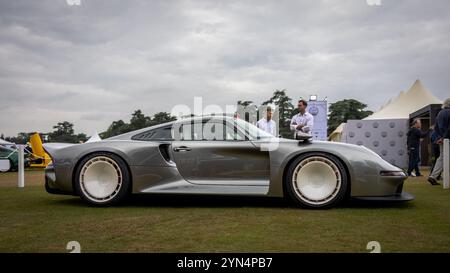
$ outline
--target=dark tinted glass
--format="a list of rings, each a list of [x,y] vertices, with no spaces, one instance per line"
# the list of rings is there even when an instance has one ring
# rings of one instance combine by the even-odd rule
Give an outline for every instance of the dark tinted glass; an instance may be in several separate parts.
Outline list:
[[[148,141],[165,140],[172,140],[171,129],[171,127],[162,127],[164,128],[160,128],[147,131],[136,135],[132,137],[132,140]]]

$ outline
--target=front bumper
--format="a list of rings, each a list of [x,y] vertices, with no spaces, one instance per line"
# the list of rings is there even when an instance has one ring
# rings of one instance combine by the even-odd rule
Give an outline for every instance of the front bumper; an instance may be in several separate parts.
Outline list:
[[[365,188],[370,190],[365,191],[366,194],[352,196],[350,200],[359,201],[388,202],[405,202],[410,201],[416,198],[412,195],[403,191],[404,182],[408,178],[405,172],[399,169],[398,170],[388,171],[380,171],[380,174],[374,182],[377,183],[371,183],[370,186],[366,184]]]
[[[351,197],[373,197],[396,196],[402,193],[404,183],[407,178],[406,174],[401,170],[394,167],[374,166],[370,168],[358,168],[352,177],[351,190]],[[389,169],[392,171],[385,171],[382,169]]]

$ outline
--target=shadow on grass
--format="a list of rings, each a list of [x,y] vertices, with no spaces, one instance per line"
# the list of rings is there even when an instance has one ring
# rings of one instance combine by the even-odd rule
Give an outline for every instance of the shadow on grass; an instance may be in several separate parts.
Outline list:
[[[134,195],[128,198],[117,207],[161,207],[184,208],[237,208],[241,207],[270,208],[287,208],[296,209],[297,207],[290,202],[283,198],[246,196],[216,196],[194,195],[180,195],[172,194],[168,195],[151,194],[147,195]],[[414,202],[388,202],[366,201],[354,201],[347,201],[337,207],[339,208],[352,209],[366,209],[370,208],[379,209],[390,209],[394,208],[401,209],[409,209],[414,207]],[[93,207],[77,197],[67,199],[50,200],[52,205],[87,207]]]
[[[261,197],[212,196],[194,195],[162,195],[153,194],[149,195],[134,195],[128,198],[115,207],[171,207],[175,208],[190,207],[194,208],[207,207],[258,207],[274,207],[283,208],[290,207],[290,203],[281,198]],[[80,198],[75,196],[72,198],[47,200],[53,205],[62,206],[95,207],[86,203]]]
[[[281,198],[246,196],[221,196],[187,195],[138,195],[132,197],[127,200],[126,205],[131,206],[144,206],[148,205],[160,207],[232,207],[253,207],[278,208],[289,207],[290,203]]]
[[[353,200],[350,202],[346,202],[339,207],[345,208],[362,209],[394,209],[392,208],[399,209],[411,209],[415,207],[415,205],[413,201],[399,202],[398,200],[397,202],[393,201],[361,201]]]

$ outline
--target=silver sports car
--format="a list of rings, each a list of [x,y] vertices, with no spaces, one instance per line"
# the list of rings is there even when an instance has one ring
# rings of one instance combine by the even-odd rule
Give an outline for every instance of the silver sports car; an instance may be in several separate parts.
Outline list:
[[[103,140],[81,144],[45,144],[45,149],[52,158],[52,162],[45,170],[45,186],[48,193],[78,195],[88,203],[101,206],[116,204],[131,194],[198,194],[287,197],[297,205],[308,208],[326,208],[335,206],[346,198],[367,200],[406,201],[414,199],[411,195],[402,191],[404,181],[407,177],[401,169],[388,163],[375,153],[365,147],[339,143],[291,140],[274,137],[243,120],[225,116],[203,116],[184,119],[139,130]]]

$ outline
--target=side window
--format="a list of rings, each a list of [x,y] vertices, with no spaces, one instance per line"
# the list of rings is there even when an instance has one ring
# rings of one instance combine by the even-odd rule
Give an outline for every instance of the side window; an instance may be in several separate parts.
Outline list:
[[[245,140],[245,136],[238,131],[237,127],[230,124],[224,121],[215,121],[211,122],[203,123],[203,140],[216,141],[241,141]]]
[[[164,140],[170,140],[172,139],[171,128],[172,127],[166,127],[156,130],[155,131],[152,137],[153,139]]]
[[[225,137],[227,141],[242,141],[246,139],[242,136],[242,135],[235,131],[231,129],[226,131],[226,137]],[[228,130],[228,127],[227,128]]]
[[[175,124],[173,129],[174,131],[174,136],[175,140],[179,140],[183,141],[194,140],[195,135],[193,131],[194,126],[190,123],[185,123],[183,124]]]
[[[173,139],[171,133],[171,127],[169,126],[167,127],[166,127],[150,130],[136,135],[132,137],[132,140],[147,141],[171,140]]]
[[[204,140],[202,123],[198,122],[194,122],[196,123],[185,123],[178,127],[179,129],[178,135],[180,140],[186,140],[184,141],[190,140],[199,141]],[[176,129],[174,129],[175,133],[176,134],[177,134]]]
[[[241,141],[245,140],[245,136],[237,130],[237,127],[222,121],[209,121],[205,122],[185,123],[174,127],[175,140],[187,141],[189,140],[200,141]]]
[[[227,123],[225,127],[225,139],[228,141],[243,141],[245,140],[245,136],[240,133],[238,129],[236,124]]]
[[[224,136],[224,125],[223,123],[215,122],[206,122],[208,123],[203,123],[203,136],[202,140],[213,141],[221,141],[225,139]]]

